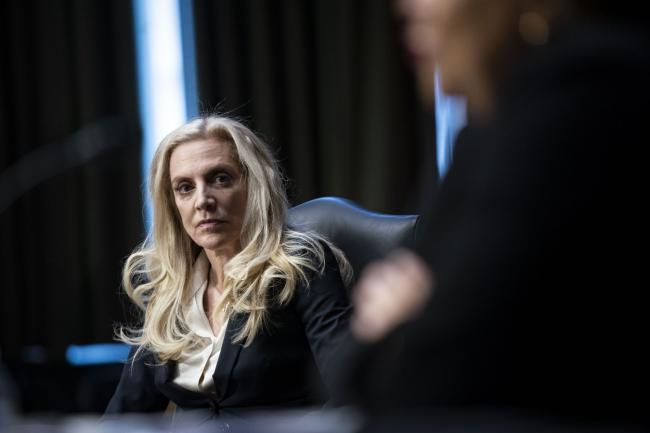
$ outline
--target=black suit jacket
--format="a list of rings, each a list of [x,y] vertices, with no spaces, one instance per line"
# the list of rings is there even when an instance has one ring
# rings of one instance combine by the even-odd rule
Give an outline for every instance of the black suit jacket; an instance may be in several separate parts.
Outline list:
[[[283,307],[276,306],[271,309],[269,326],[260,332],[248,348],[231,342],[245,319],[245,315],[235,315],[230,318],[217,366],[213,375],[217,395],[194,392],[173,383],[177,367],[175,362],[159,363],[154,354],[148,351],[125,365],[118,387],[106,410],[107,414],[130,412],[154,412],[164,410],[170,400],[182,409],[208,409],[219,415],[241,413],[246,411],[323,404],[329,396],[331,359],[343,335],[347,332],[350,307],[348,292],[341,279],[337,262],[328,248],[324,274],[312,277],[309,287],[299,286],[291,302]]]
[[[647,150],[650,144],[650,51],[645,34],[629,28],[601,23],[581,23],[556,34],[547,46],[530,50],[513,68],[498,99],[497,113],[488,124],[471,126],[459,136],[453,165],[427,212],[416,249],[430,263],[436,277],[432,298],[421,316],[400,328],[379,344],[363,348],[351,343],[356,363],[346,374],[352,399],[371,412],[483,407],[530,410],[542,413],[604,419],[631,420],[649,416],[644,395],[649,387],[647,262],[648,223]]]

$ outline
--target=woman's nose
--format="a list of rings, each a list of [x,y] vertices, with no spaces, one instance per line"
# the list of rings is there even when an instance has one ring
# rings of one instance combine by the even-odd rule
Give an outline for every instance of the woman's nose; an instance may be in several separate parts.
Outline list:
[[[209,189],[203,186],[197,188],[197,192],[196,207],[199,210],[211,210],[215,207],[216,203],[216,199],[215,198]]]

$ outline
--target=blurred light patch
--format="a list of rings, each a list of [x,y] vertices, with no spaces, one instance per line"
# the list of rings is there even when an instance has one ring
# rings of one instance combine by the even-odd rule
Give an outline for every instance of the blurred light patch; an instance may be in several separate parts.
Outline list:
[[[70,345],[66,351],[66,359],[69,364],[77,366],[94,365],[125,362],[128,357],[130,346],[118,343],[107,343],[103,344],[79,345]]]
[[[186,113],[187,118],[193,118],[199,116],[199,110],[195,54],[195,35],[193,21],[194,20],[192,6],[193,0],[179,0],[180,10],[181,30],[182,50],[183,58],[185,99]]]
[[[191,28],[183,33],[182,24],[192,23],[186,16],[191,16],[191,2],[187,0],[133,0],[138,76],[140,112],[143,135],[142,170],[145,188],[147,190],[147,175],[152,157],[159,142],[171,131],[187,121],[188,117],[196,114],[196,97],[195,77],[191,76],[195,70],[193,63],[193,32]],[[148,229],[152,220],[151,204],[145,192],[145,224]],[[185,66],[186,62],[192,62],[191,66]]]
[[[435,87],[434,93],[435,99],[436,139],[436,153],[439,176],[442,179],[446,174],[452,162],[453,150],[455,140],[459,132],[466,125],[466,103],[464,98],[450,96],[445,94],[441,88],[439,75],[436,71],[434,79]]]

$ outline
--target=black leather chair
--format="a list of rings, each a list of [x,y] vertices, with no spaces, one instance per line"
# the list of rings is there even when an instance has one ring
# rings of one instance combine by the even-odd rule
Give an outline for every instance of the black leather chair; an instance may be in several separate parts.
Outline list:
[[[349,200],[336,197],[321,197],[306,202],[294,207],[289,210],[288,225],[297,230],[309,230],[325,236],[345,253],[352,266],[356,278],[365,266],[370,262],[383,256],[399,245],[413,240],[415,235],[415,229],[418,219],[418,215],[393,215],[376,213],[366,210]]]

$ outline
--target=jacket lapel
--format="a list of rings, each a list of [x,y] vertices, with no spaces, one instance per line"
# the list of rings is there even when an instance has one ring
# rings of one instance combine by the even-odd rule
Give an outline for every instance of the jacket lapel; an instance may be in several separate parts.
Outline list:
[[[171,361],[160,364],[154,365],[154,380],[156,385],[160,387],[169,383],[173,380],[173,374],[175,371],[175,362]]]
[[[228,394],[228,388],[234,367],[239,357],[243,343],[233,343],[233,339],[245,322],[246,316],[241,314],[234,314],[229,318],[224,339],[219,357],[213,376],[215,387],[220,401]]]
[[[154,366],[154,381],[159,391],[178,406],[184,409],[202,409],[210,406],[212,399],[208,393],[191,391],[175,383],[174,378],[176,374],[177,363],[172,360],[161,365]]]

